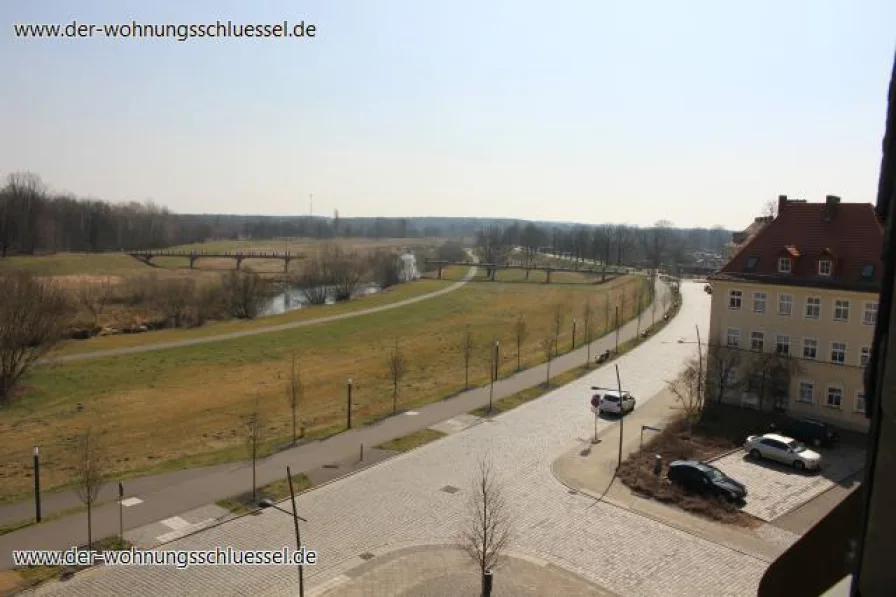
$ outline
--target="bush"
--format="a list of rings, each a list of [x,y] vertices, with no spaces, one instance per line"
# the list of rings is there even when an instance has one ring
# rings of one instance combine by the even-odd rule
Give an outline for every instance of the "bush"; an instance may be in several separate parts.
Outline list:
[[[255,272],[244,272],[233,270],[223,277],[221,289],[224,303],[228,312],[234,317],[241,319],[253,319],[258,316],[263,305],[270,297],[270,284]]]
[[[468,255],[461,243],[456,241],[446,241],[436,250],[437,260],[458,261],[465,261],[468,257]]]

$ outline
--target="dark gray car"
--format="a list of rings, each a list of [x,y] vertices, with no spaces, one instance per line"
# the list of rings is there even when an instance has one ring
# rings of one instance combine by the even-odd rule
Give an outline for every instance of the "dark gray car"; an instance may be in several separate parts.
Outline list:
[[[736,502],[746,498],[747,492],[745,485],[727,476],[720,470],[708,464],[696,461],[680,461],[670,463],[667,475],[670,481],[684,488],[697,493],[712,495],[720,497],[732,502]]]

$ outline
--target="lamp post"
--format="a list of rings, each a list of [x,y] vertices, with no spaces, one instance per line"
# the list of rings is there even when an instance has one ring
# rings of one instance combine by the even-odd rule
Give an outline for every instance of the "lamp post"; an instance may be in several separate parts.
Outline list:
[[[621,467],[623,439],[624,431],[624,415],[621,409],[623,395],[621,385],[621,381],[618,366],[618,364],[614,364],[616,374],[620,403],[620,422],[619,445],[617,468],[617,471]],[[618,329],[617,331],[617,339],[618,337]]]
[[[347,429],[351,429],[352,425],[352,393],[353,383],[352,378],[349,377],[347,381]]]
[[[619,350],[619,335],[620,331],[619,320],[619,309],[618,304],[615,308],[615,333],[616,331],[615,338],[615,351],[618,356]]]
[[[496,340],[494,344],[494,348],[492,356],[492,363],[490,379],[489,398],[489,413],[491,413],[493,408],[493,394],[494,382],[496,381],[498,372],[498,360],[499,342]]]
[[[576,329],[576,325],[577,323],[576,318],[573,318],[572,323],[572,344],[571,348],[574,350],[575,349]]]
[[[123,545],[123,503],[124,491],[122,482],[119,482],[118,485],[119,501],[118,499],[119,507],[119,516],[120,530],[119,539],[121,544]]]
[[[291,467],[287,466],[287,471],[292,509],[292,513],[279,507],[271,500],[267,498],[261,500],[258,505],[263,508],[272,508],[278,511],[285,513],[293,518],[297,545],[297,551],[299,554],[298,574],[299,582],[299,597],[304,597],[303,567],[305,555],[302,551],[301,537],[300,535],[299,520],[309,522],[302,517],[298,516],[295,499],[295,495],[290,468]]]
[[[39,477],[39,449],[36,445],[33,449],[34,486],[36,521],[37,523],[41,522],[40,486]]]

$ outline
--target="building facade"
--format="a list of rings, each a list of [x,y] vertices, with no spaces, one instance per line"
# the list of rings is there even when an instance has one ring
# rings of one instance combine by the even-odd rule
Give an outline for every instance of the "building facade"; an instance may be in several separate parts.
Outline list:
[[[780,197],[778,215],[742,245],[725,266],[710,278],[713,286],[708,366],[711,392],[716,399],[746,407],[781,410],[794,415],[820,419],[846,429],[865,431],[866,426],[863,373],[870,357],[882,272],[883,223],[871,204],[841,204],[838,197],[828,197],[825,203],[808,203]]]

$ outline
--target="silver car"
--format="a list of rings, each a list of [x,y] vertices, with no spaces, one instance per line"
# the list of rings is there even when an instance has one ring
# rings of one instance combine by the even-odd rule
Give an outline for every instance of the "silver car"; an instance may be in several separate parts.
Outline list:
[[[817,470],[821,467],[822,461],[821,455],[809,449],[799,441],[785,436],[772,433],[768,433],[761,436],[757,435],[749,436],[744,443],[744,449],[755,461],[764,458],[774,460],[793,467],[798,470]]]

